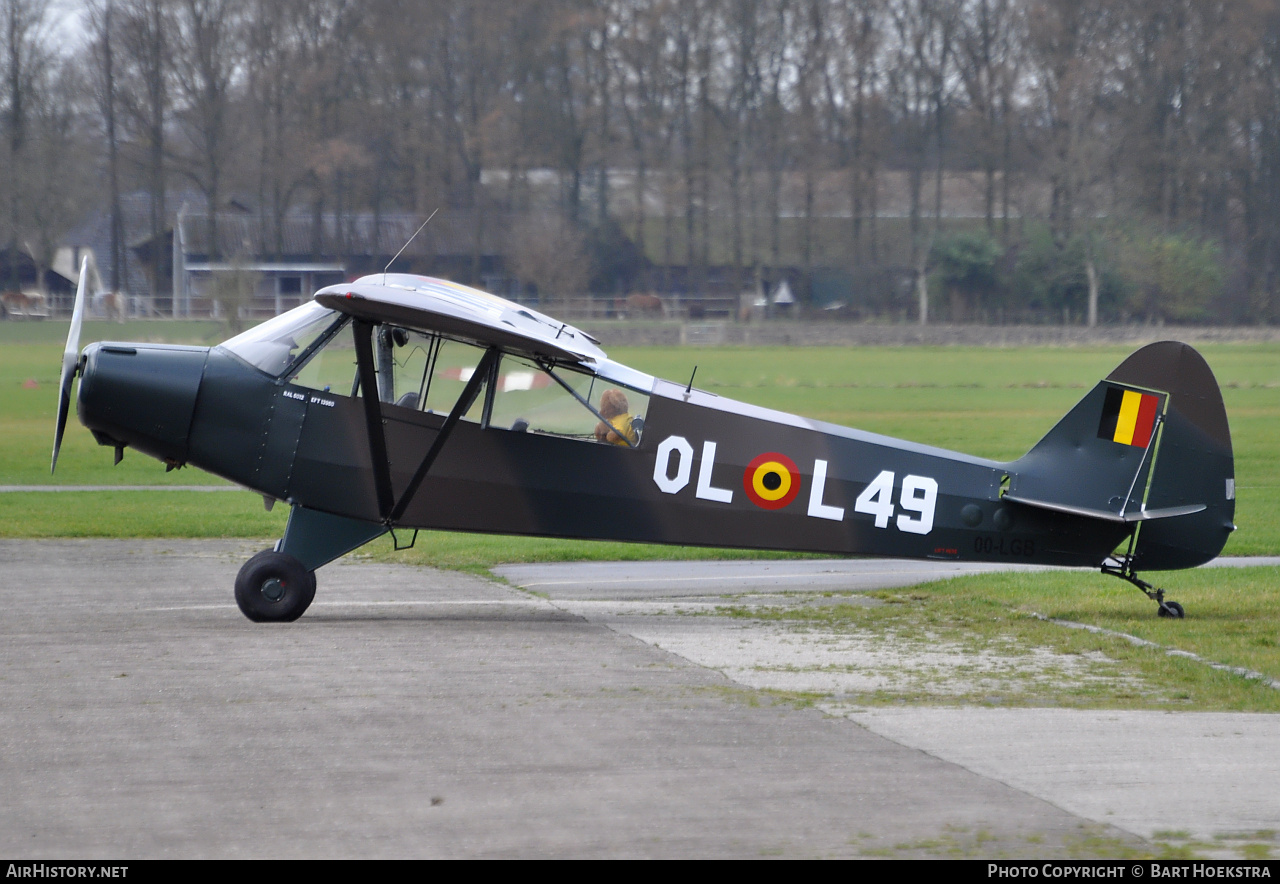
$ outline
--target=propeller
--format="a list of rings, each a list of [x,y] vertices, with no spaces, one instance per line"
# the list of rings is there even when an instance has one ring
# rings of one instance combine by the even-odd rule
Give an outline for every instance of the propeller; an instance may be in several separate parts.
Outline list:
[[[71,385],[78,372],[79,344],[84,308],[88,268],[88,259],[86,255],[82,263],[67,342],[63,355],[55,436],[52,454],[51,473],[55,470],[69,410]]]

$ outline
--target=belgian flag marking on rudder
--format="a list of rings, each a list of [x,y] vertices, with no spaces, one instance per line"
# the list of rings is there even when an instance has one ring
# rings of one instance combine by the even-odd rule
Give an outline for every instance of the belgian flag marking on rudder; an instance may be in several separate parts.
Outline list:
[[[1145,447],[1150,443],[1154,428],[1159,404],[1159,396],[1114,386],[1108,388],[1106,395],[1099,427],[1098,436],[1122,444]]]

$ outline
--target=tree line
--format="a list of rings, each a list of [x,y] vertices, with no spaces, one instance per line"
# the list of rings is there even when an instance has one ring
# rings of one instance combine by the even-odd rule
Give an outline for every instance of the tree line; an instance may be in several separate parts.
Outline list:
[[[537,234],[573,269],[557,285],[662,290],[676,265],[690,291],[716,283],[740,292],[798,270],[801,294],[812,298],[821,272],[882,280],[881,300],[915,319],[1014,316],[1036,310],[1089,322],[1113,320],[1272,322],[1280,318],[1280,6],[1273,0],[526,0],[86,0],[72,29],[46,0],[0,0],[3,90],[0,96],[0,241],[48,261],[61,236],[90,209],[105,207],[112,217],[112,254],[97,256],[105,276],[118,280],[125,248],[121,194],[146,191],[153,234],[169,223],[166,193],[193,188],[212,206],[245,201],[280,253],[286,216],[465,210],[476,230],[511,216],[537,219],[510,233],[516,268],[536,266]]]

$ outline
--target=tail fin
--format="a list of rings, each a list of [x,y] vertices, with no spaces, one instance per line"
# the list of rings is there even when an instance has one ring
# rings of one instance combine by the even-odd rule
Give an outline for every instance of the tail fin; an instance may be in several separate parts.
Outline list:
[[[1027,455],[1012,465],[1004,500],[1111,521],[1136,523],[1133,568],[1146,571],[1193,567],[1217,556],[1234,526],[1234,464],[1228,424],[1219,386],[1204,359],[1189,344],[1162,342],[1143,347],[1125,360],[1077,404]]]

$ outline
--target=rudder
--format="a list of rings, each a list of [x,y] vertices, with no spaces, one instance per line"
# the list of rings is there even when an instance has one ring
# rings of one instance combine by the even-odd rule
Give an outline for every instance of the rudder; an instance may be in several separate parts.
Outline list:
[[[1219,386],[1206,362],[1194,348],[1180,342],[1160,342],[1141,348],[1126,359],[1076,405],[1026,456],[1010,466],[1010,482],[1005,497],[1012,502],[1112,521],[1134,523],[1136,538],[1131,565],[1134,569],[1157,570],[1193,567],[1217,556],[1234,526],[1234,465],[1229,429]]]
[[[1110,374],[1106,380],[1123,384],[1159,386],[1169,397],[1145,503],[1148,510],[1205,505],[1198,513],[1142,523],[1138,531],[1132,567],[1138,570],[1161,570],[1194,567],[1218,556],[1234,528],[1235,492],[1234,459],[1227,416],[1219,386],[1206,360],[1191,346],[1178,342],[1159,342],[1136,351]]]

